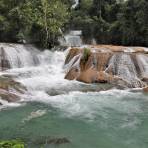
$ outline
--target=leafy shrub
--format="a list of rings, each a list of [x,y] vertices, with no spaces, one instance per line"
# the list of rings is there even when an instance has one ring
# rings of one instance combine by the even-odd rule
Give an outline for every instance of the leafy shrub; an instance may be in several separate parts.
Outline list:
[[[24,143],[22,141],[18,140],[9,140],[11,141],[8,140],[6,141],[0,141],[0,148],[24,148]]]
[[[84,63],[87,62],[89,57],[91,53],[91,50],[88,48],[84,48],[83,51],[83,61]]]

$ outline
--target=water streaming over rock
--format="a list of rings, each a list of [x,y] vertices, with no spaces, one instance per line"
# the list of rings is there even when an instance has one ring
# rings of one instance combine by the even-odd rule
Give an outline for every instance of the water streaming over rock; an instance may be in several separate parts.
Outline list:
[[[143,87],[147,85],[148,75],[148,57],[145,51],[145,48],[140,47],[134,48],[134,47],[112,46],[103,45],[99,46],[90,46],[82,48],[72,48],[69,53],[66,59],[66,63],[69,70],[65,78],[71,80],[77,79],[76,80],[88,83],[100,82],[103,83],[110,83],[118,85],[118,84],[127,87],[134,88]]]
[[[79,3],[79,0],[74,0],[75,2],[72,6],[73,9],[76,8]]]
[[[21,84],[26,87],[27,91],[24,95],[24,92],[21,97],[22,100],[32,100],[43,97],[45,100],[50,98],[50,96],[65,94],[72,91],[89,91],[87,90],[98,91],[104,89],[99,86],[94,88],[92,84],[86,84],[75,81],[71,81],[64,79],[65,75],[65,70],[68,71],[73,68],[80,73],[80,65],[83,55],[80,51],[75,55],[71,55],[73,59],[69,59],[66,64],[65,61],[65,57],[70,52],[70,47],[66,52],[58,51],[52,52],[48,50],[40,51],[34,47],[30,45],[13,44],[9,44],[1,43],[0,47],[10,67],[5,71],[1,72],[1,76],[8,76],[17,81]],[[125,80],[130,87],[141,87],[144,85],[139,78],[139,73],[137,73],[137,68],[134,61],[136,61],[140,68],[141,74],[143,78],[147,77],[147,56],[142,54],[138,54],[134,60],[129,53],[123,52],[125,53],[115,53],[108,62],[110,63],[103,62],[103,60],[106,56],[106,61],[111,55],[106,53],[105,54],[97,55],[94,50],[93,52],[95,55],[91,57],[90,63],[88,63],[87,67],[94,67],[94,66],[100,70],[104,70],[106,72],[111,67],[113,74],[118,76]],[[73,34],[77,34],[80,32],[73,32]],[[102,69],[101,67],[105,67]],[[15,93],[16,95],[16,90]],[[65,67],[64,64],[65,63]]]
[[[59,41],[62,46],[77,47],[83,46],[82,45],[82,41],[81,36],[82,32],[78,30],[71,30],[68,34],[64,35],[64,38],[60,38],[60,40]]]
[[[67,51],[63,52],[64,51],[58,51],[52,52],[48,50],[42,51],[42,52],[38,50],[32,46],[16,44],[0,44],[2,49],[3,48],[8,61],[10,65],[10,69],[8,69],[5,71],[1,72],[1,76],[11,77],[16,81],[20,82],[22,85],[26,87],[27,91],[24,95],[23,93],[21,97],[24,101],[30,100],[36,98],[37,101],[39,97],[40,98],[44,97],[48,99],[52,96],[57,95],[64,94],[70,91],[75,91],[81,89],[81,85],[80,83],[75,81],[71,82],[65,79],[64,80],[65,73],[63,68]]]
[[[19,44],[9,44],[1,43],[0,46],[1,46],[1,50],[5,50],[4,51],[5,56],[9,63],[11,68],[17,68],[31,66],[35,66],[33,65],[38,64],[39,60],[37,56],[38,51],[32,46],[26,46]],[[31,49],[31,51],[32,51],[34,52],[27,51]]]
[[[137,54],[137,59],[141,73],[141,76],[144,78],[148,78],[148,56],[140,54],[138,56]]]
[[[58,138],[65,137],[70,141],[69,145],[62,144],[54,145],[49,144],[44,146],[51,147],[57,147],[61,148],[65,147],[78,148],[87,148],[94,147],[92,148],[105,147],[122,147],[138,148],[143,144],[143,148],[147,148],[147,141],[146,143],[148,121],[146,117],[148,112],[147,107],[148,101],[147,96],[140,92],[132,92],[128,90],[123,90],[111,89],[107,91],[101,91],[99,89],[106,90],[107,84],[104,88],[102,84],[86,84],[75,81],[64,80],[65,73],[63,67],[65,61],[65,57],[70,50],[69,49],[65,52],[58,51],[52,52],[48,50],[41,52],[31,46],[11,44],[0,44],[7,56],[7,57],[1,60],[7,60],[10,64],[9,69],[0,72],[0,77],[4,75],[6,79],[10,78],[9,82],[12,82],[11,77],[25,86],[27,89],[25,93],[21,94],[21,101],[16,103],[9,103],[0,98],[0,103],[5,107],[16,107],[12,109],[3,110],[0,104],[0,114],[1,119],[0,126],[0,139],[13,139],[17,138],[22,139],[29,148],[42,147],[45,141],[54,141]],[[127,53],[124,54],[116,53],[109,62],[113,66],[114,72],[122,76],[129,75],[130,80],[133,72],[133,79],[135,80],[139,75],[135,72],[136,67],[133,59],[138,58],[138,64],[143,66],[139,71],[143,71],[143,75],[147,74],[147,70],[145,64],[147,65],[147,57],[140,54],[133,58]],[[83,54],[80,53],[67,59],[67,65],[64,67],[68,69],[72,67],[80,68],[79,64]],[[93,64],[100,69],[98,65],[105,65],[103,61],[105,54],[98,55],[94,52],[96,56]],[[15,90],[11,89],[8,91],[12,92]],[[11,58],[15,58],[14,62]],[[126,68],[125,64],[129,65]],[[124,67],[123,72],[121,67]],[[19,66],[18,61],[21,63]],[[22,51],[23,54],[19,53]]]
[[[113,75],[116,75],[120,77],[124,80],[128,82],[126,83],[129,83],[130,87],[138,87],[142,86],[141,82],[137,75],[138,75],[136,69],[136,68],[132,59],[131,60],[131,55],[127,53],[128,54],[124,53],[120,53],[113,55],[113,57],[111,59],[109,63],[109,67],[111,66],[113,69]]]

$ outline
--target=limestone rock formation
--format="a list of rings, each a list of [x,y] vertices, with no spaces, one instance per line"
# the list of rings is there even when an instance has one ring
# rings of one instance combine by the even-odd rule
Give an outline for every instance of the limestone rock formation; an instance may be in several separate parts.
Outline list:
[[[75,80],[81,81],[87,83],[109,83],[117,85],[121,85],[132,88],[145,87],[148,83],[148,56],[147,52],[148,50],[147,48],[139,47],[129,47],[119,46],[103,45],[100,45],[96,46],[89,46],[82,48],[72,48],[69,52],[66,58],[65,62],[66,74],[65,79],[72,80],[77,79]]]

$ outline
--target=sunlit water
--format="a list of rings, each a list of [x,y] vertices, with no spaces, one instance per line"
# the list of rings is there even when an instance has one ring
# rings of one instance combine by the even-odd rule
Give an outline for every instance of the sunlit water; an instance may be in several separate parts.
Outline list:
[[[0,139],[13,139],[18,138],[23,140],[26,144],[26,148],[39,148],[43,147],[48,148],[53,148],[57,147],[66,148],[148,148],[148,96],[140,92],[133,92],[129,90],[118,90],[114,88],[106,91],[98,91],[98,90],[111,87],[107,85],[89,85],[74,81],[69,81],[64,79],[64,72],[63,65],[66,53],[62,52],[53,52],[46,51],[39,55],[40,64],[35,66],[29,65],[19,68],[13,68],[3,73],[12,75],[15,79],[27,87],[28,91],[22,96],[22,100],[17,103],[5,103],[0,112]],[[66,138],[71,142],[66,144],[49,144],[44,142],[50,138]]]

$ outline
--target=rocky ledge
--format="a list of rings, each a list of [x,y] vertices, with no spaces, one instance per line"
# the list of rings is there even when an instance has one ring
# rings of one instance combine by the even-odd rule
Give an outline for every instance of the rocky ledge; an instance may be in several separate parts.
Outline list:
[[[87,83],[109,83],[125,87],[134,88],[139,88],[146,87],[148,84],[148,48],[140,47],[127,47],[121,46],[103,45],[100,45],[96,46],[88,46],[80,48],[72,48],[70,49],[65,61],[65,65],[66,73],[65,79],[72,80],[76,80],[81,81]]]
[[[8,76],[0,76],[0,104],[2,105],[1,99],[2,100],[4,100],[8,102],[15,102],[20,100],[20,95],[24,93],[26,89],[23,85],[18,82],[17,82],[10,77]]]

